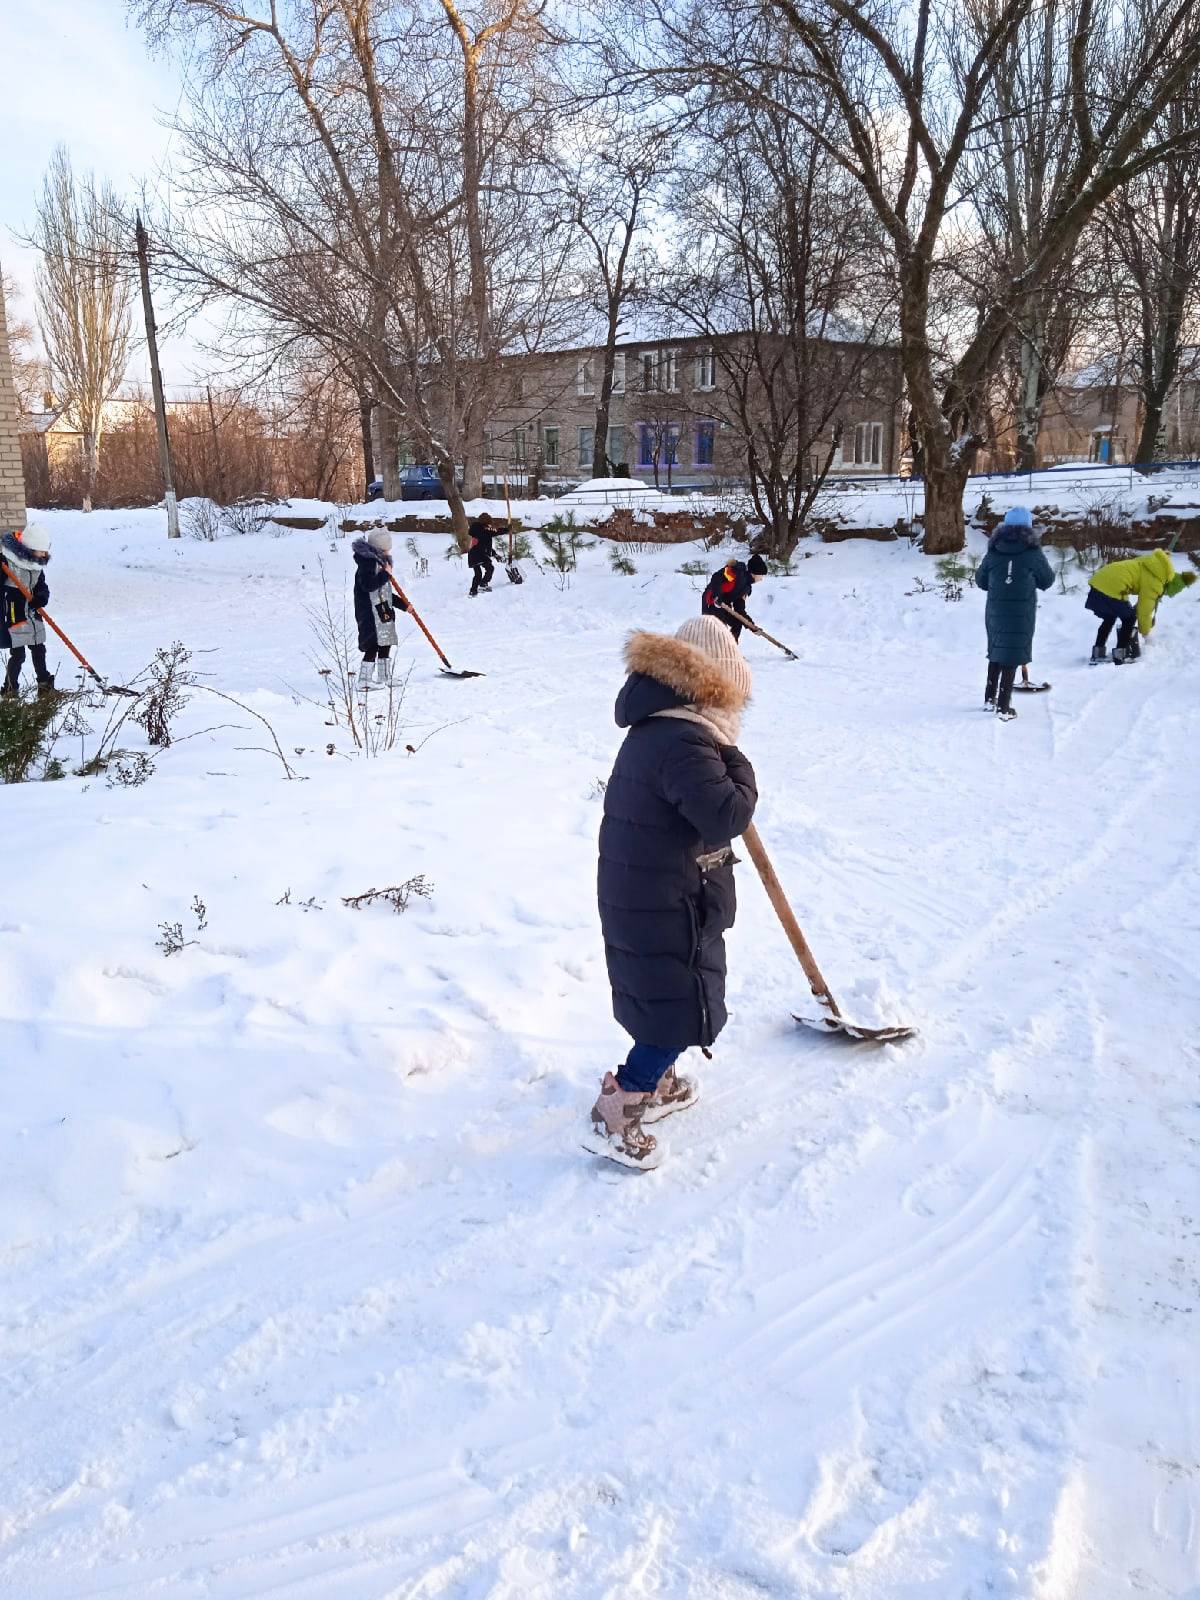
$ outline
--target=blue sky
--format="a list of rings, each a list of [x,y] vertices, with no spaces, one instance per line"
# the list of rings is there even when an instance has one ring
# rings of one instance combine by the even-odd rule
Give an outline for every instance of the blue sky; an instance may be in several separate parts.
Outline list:
[[[172,61],[151,57],[139,32],[127,24],[124,0],[0,0],[0,49],[6,60],[5,126],[0,164],[0,262],[19,282],[25,299],[19,309],[31,314],[33,255],[15,242],[12,234],[28,230],[44,171],[57,142],[67,144],[77,171],[92,168],[124,193],[136,192],[143,179],[152,184],[169,153],[170,137],[161,124],[174,113],[179,98],[179,76]],[[185,341],[162,351],[168,386],[171,382],[170,361],[190,366],[193,354]]]

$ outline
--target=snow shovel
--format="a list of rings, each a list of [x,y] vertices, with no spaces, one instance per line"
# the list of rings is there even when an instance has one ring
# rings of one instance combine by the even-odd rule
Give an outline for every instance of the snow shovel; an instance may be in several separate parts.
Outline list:
[[[33,601],[31,593],[5,563],[0,562],[0,571],[23,595],[30,606],[47,626],[55,633],[104,693],[138,698],[138,691],[127,687],[110,685],[101,677],[47,612],[38,607]]]
[[[478,677],[485,675],[475,671],[454,669],[446,656],[393,575],[389,572],[388,577],[392,587],[403,602],[406,610],[421,630],[443,664],[442,674],[453,678],[462,679]]]
[[[916,1030],[906,1026],[865,1027],[851,1022],[843,1016],[824,979],[789,904],[756,829],[752,823],[744,832],[743,839],[769,898],[808,980],[813,995],[820,1009],[816,1017],[793,1015],[797,1022],[823,1033],[838,1033],[857,1040],[883,1043],[896,1042],[912,1037]]]
[[[509,561],[505,568],[506,574],[510,582],[518,585],[523,583],[523,575],[519,567],[515,564],[514,551],[514,535],[512,525],[512,517],[507,476],[505,475],[504,486],[509,533]]]
[[[779,649],[791,660],[800,660],[799,656],[787,646],[771,635],[758,625],[728,608],[717,603],[715,608],[725,615],[741,623],[753,633],[763,638]]]

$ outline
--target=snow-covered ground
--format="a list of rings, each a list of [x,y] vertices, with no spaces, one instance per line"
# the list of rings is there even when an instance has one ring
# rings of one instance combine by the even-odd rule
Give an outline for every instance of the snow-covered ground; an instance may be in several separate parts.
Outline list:
[[[799,650],[798,664],[749,639],[757,689],[742,741],[761,778],[760,830],[836,994],[867,1006],[888,995],[920,1038],[882,1051],[822,1039],[791,1024],[806,986],[748,864],[730,950],[732,1015],[696,1108],[664,1125],[672,1155],[657,1174],[631,1174],[585,1156],[575,1142],[600,1075],[626,1043],[611,1020],[592,888],[601,787],[619,740],[610,716],[628,627],[672,628],[696,608],[700,581],[676,570],[694,549],[656,550],[624,577],[594,548],[567,585],[527,564],[527,582],[468,601],[466,570],[430,535],[423,577],[398,540],[399,572],[453,660],[488,676],[444,680],[419,635],[405,628],[407,754],[355,759],[322,710],[305,608],[319,593],[319,560],[342,586],[350,547],[318,532],[167,544],[158,512],[53,516],[52,610],[115,681],[179,638],[211,681],[269,718],[303,781],[287,782],[259,727],[228,703],[197,696],[150,782],[134,790],[74,779],[0,790],[5,862],[0,918],[0,1593],[24,1600],[628,1600],[985,1600],[1108,1600],[1200,1594],[1200,1287],[1197,1264],[1200,604],[1169,600],[1139,666],[1088,668],[1082,573],[1042,599],[1035,670],[1054,684],[1006,726],[982,714],[983,596],[909,593],[934,565],[902,545],[818,546],[754,597],[763,624]],[[434,885],[401,916],[340,901],[417,875]],[[160,924],[178,922],[194,943],[169,958],[157,947]]]

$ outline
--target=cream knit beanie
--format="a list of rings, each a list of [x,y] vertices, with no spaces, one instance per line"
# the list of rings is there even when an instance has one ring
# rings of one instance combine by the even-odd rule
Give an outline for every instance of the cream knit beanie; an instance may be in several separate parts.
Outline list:
[[[733,684],[743,700],[749,700],[752,688],[751,670],[729,628],[714,616],[702,615],[688,620],[677,631],[674,637],[700,651],[715,662],[721,671]]]

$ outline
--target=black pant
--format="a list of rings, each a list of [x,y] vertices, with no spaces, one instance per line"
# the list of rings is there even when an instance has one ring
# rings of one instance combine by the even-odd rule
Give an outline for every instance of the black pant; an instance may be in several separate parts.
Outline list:
[[[740,640],[740,636],[743,629],[743,622],[736,620],[725,608],[707,607],[703,609],[703,614],[714,616],[729,629],[735,640]]]
[[[372,645],[363,650],[363,657],[365,662],[373,662],[378,659],[388,659],[391,645],[378,646]]]
[[[1127,601],[1113,598],[1090,586],[1085,608],[1102,619],[1095,642],[1097,648],[1104,650],[1115,623],[1120,623],[1117,641],[1118,648],[1128,649],[1132,643],[1137,614],[1133,605]]]
[[[493,562],[486,557],[472,564],[473,570],[473,579],[470,594],[475,595],[481,587],[490,585],[494,572]]]
[[[9,659],[4,687],[6,693],[13,694],[17,692],[20,674],[26,658],[26,647],[17,647],[10,651]],[[46,648],[44,644],[33,644],[29,648],[32,655],[36,679],[39,684],[53,682],[52,675],[47,671],[46,658]]]
[[[987,703],[995,702],[998,710],[1005,711],[1011,708],[1011,698],[1017,670],[1017,666],[1003,666],[989,661],[985,697]]]

